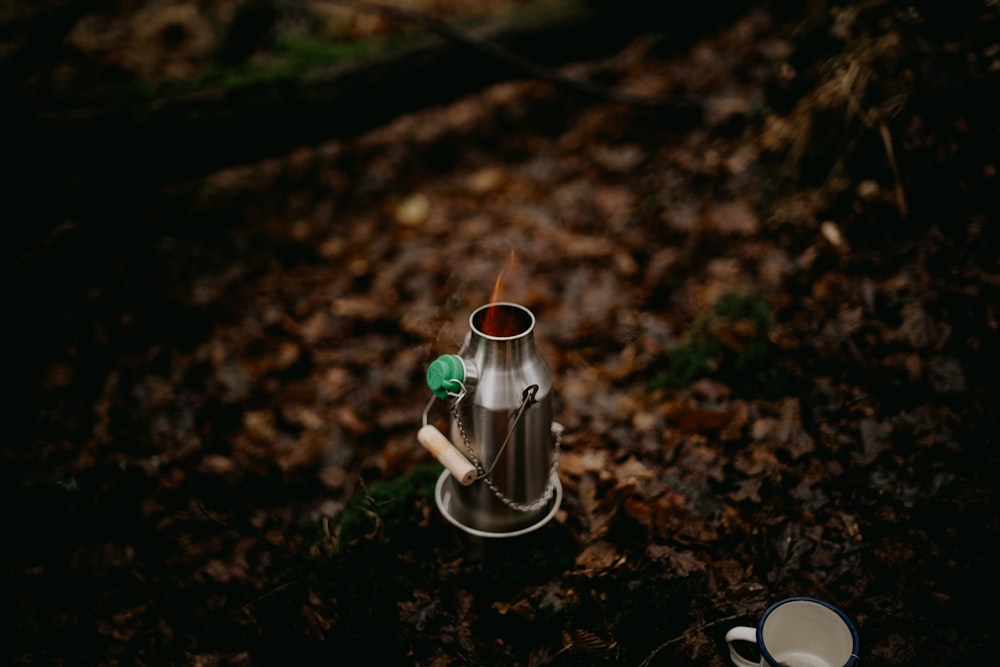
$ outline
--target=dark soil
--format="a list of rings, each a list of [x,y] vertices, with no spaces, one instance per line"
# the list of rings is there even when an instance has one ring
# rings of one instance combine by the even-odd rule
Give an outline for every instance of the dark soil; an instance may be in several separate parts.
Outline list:
[[[753,623],[772,601],[810,595],[836,604],[858,624],[862,665],[973,665],[996,656],[994,545],[1000,537],[997,482],[1000,237],[997,224],[1000,22],[995,1],[948,9],[934,2],[763,3],[681,48],[661,32],[640,35],[614,58],[567,66],[562,73],[644,97],[698,99],[703,113],[685,124],[653,107],[587,98],[538,80],[516,80],[400,118],[372,132],[269,158],[43,220],[12,211],[15,238],[5,301],[9,351],[2,495],[7,564],[2,596],[8,665],[262,665],[286,663],[438,665],[729,665],[726,630]],[[555,418],[565,427],[558,473],[565,496],[555,518],[537,531],[512,539],[477,539],[455,528],[438,513],[432,491],[441,468],[415,440],[430,392],[423,375],[436,355],[458,351],[473,309],[492,300],[495,296],[529,306],[537,318],[536,341],[555,378]],[[105,77],[195,77],[202,62],[93,45],[140,25],[129,2],[114,24],[86,14],[44,70],[25,79],[23,92],[37,102]],[[195,11],[184,35],[198,35],[197,3],[150,3],[146,10]],[[430,417],[443,428],[448,413],[440,403]]]

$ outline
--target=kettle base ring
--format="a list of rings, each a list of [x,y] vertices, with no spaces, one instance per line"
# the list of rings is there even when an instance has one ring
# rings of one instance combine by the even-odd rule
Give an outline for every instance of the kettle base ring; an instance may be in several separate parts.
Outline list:
[[[520,536],[534,531],[544,526],[553,518],[561,505],[562,495],[562,487],[557,474],[553,471],[554,481],[554,488],[553,497],[550,501],[550,509],[540,520],[529,526],[511,531],[484,531],[462,523],[451,513],[450,509],[453,499],[452,491],[446,487],[445,483],[452,474],[446,468],[438,478],[435,489],[435,502],[442,516],[450,523],[473,536],[489,538],[506,538]]]

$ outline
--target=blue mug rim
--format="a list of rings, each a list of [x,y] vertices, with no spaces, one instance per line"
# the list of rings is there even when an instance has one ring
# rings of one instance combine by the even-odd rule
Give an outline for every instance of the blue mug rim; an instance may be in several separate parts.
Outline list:
[[[814,603],[824,606],[838,615],[849,629],[852,637],[852,649],[850,658],[840,667],[855,667],[859,660],[860,640],[856,627],[849,617],[840,609],[834,605],[823,600],[807,596],[799,596],[782,599],[776,602],[767,608],[758,621],[756,629],[757,644],[767,664],[773,667],[780,667],[780,663],[768,651],[763,640],[763,627],[771,613],[783,605],[793,602],[802,601]]]

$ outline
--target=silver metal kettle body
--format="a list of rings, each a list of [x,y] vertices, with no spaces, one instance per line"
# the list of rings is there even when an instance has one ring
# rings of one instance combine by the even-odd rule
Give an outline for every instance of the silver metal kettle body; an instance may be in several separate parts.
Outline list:
[[[515,303],[499,302],[480,307],[470,315],[470,330],[458,353],[440,361],[452,366],[435,376],[429,369],[428,385],[451,401],[451,441],[476,470],[462,479],[453,474],[442,477],[442,493],[447,499],[447,507],[442,508],[452,521],[470,532],[494,535],[516,534],[545,522],[554,512],[561,497],[557,472],[560,427],[552,421],[552,374],[536,347],[534,337],[535,318],[530,310]]]

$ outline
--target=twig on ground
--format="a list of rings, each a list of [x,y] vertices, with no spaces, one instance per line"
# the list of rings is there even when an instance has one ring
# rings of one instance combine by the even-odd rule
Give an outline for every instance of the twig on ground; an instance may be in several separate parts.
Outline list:
[[[647,667],[653,659],[660,651],[669,646],[685,639],[691,635],[697,633],[724,623],[734,621],[743,617],[737,614],[720,618],[695,628],[687,630],[682,634],[667,641],[656,647],[638,667]]]
[[[650,108],[701,109],[700,101],[689,95],[674,94],[659,96],[635,95],[583,79],[567,76],[555,69],[545,67],[494,42],[471,36],[423,12],[379,3],[357,2],[350,0],[323,0],[327,3],[363,12],[380,14],[397,20],[418,25],[446,39],[518,68],[534,78],[590,97],[632,106]]]

